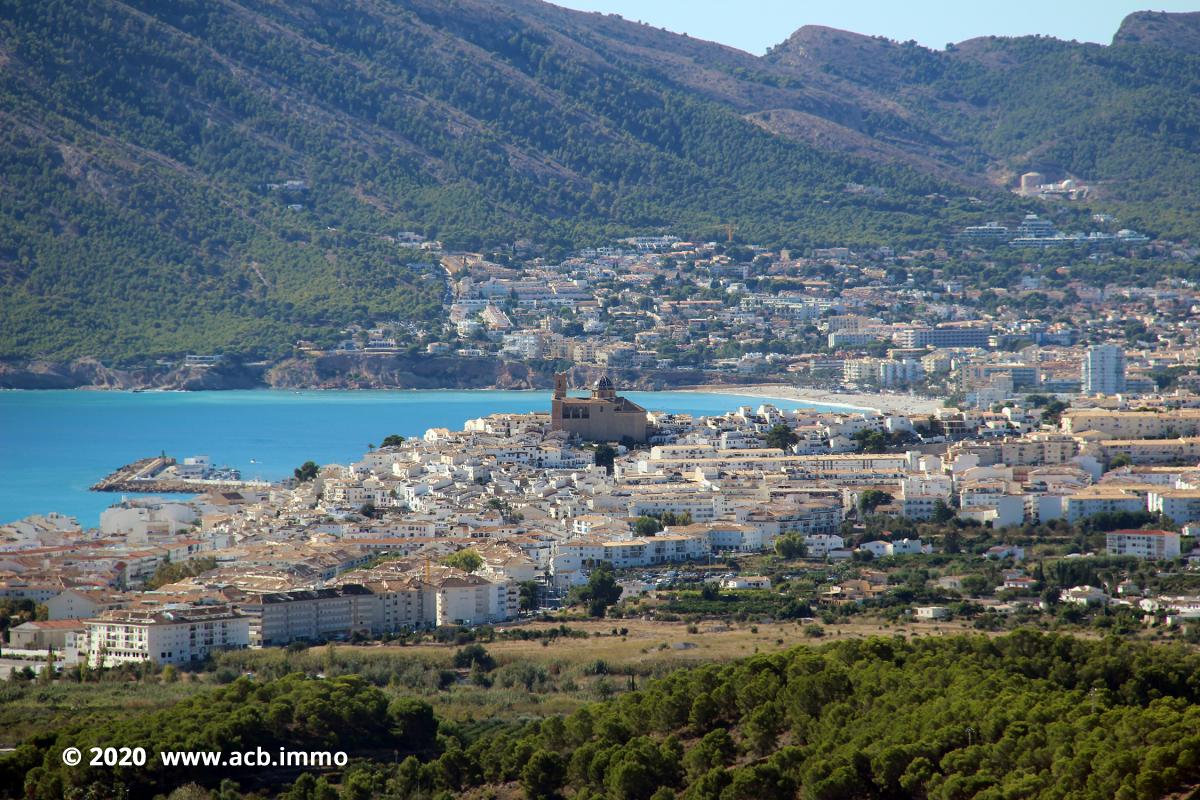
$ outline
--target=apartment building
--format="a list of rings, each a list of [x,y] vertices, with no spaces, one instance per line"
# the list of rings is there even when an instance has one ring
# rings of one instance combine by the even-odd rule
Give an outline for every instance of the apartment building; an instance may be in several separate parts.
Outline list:
[[[1120,439],[1147,439],[1167,437],[1194,436],[1200,435],[1200,408],[1183,408],[1161,412],[1151,411],[1118,411],[1100,408],[1069,409],[1062,414],[1061,425],[1065,432],[1075,434],[1092,431]]]
[[[1118,530],[1110,532],[1106,535],[1106,548],[1109,555],[1133,556],[1148,560],[1163,560],[1180,556],[1180,547],[1179,534],[1173,531],[1155,530]]]
[[[98,618],[85,620],[87,662],[92,667],[113,666],[129,663],[181,664],[203,660],[219,650],[245,648],[249,646],[250,617],[228,605],[188,606],[147,609],[121,609],[105,611]]]
[[[298,640],[316,641],[347,638],[354,633],[370,634],[376,613],[377,597],[362,585],[350,584],[336,587],[262,594],[241,605],[242,610],[251,615],[251,644],[256,647],[282,645]]]
[[[1000,463],[1009,466],[1036,466],[1062,464],[1067,463],[1078,454],[1080,445],[1078,441],[1069,434],[1034,434],[1020,438],[1008,437],[999,441],[962,443],[951,446],[950,459],[964,453],[972,454],[978,457],[978,466],[992,466]]]
[[[1147,508],[1152,513],[1159,513],[1182,525],[1200,520],[1200,489],[1162,489],[1149,492],[1147,496]]]
[[[1131,487],[1117,486],[1103,484],[1089,487],[1067,496],[1063,500],[1064,515],[1070,523],[1094,515],[1104,513],[1145,511],[1147,506],[1146,493]]]
[[[992,332],[991,327],[976,325],[946,324],[935,327],[912,326],[899,331],[893,336],[894,340],[899,346],[907,348],[929,347],[942,348],[987,348]]]
[[[1186,464],[1193,465],[1200,461],[1200,437],[1189,437],[1185,438],[1141,439],[1111,439],[1085,444],[1080,451],[1086,455],[1092,455],[1102,462],[1107,463],[1118,456],[1125,456],[1134,465],[1153,465]]]
[[[616,568],[638,567],[703,559],[709,555],[712,548],[705,525],[679,527],[652,537],[639,537],[631,539],[607,540],[590,537],[574,539],[554,544],[550,561],[552,572],[558,581],[565,575],[587,572],[604,562]]]

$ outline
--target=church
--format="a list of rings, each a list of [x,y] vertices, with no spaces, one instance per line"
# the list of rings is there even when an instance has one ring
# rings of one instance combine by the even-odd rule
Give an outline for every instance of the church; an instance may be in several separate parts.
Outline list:
[[[626,398],[618,396],[611,380],[606,375],[596,382],[589,397],[568,397],[567,376],[563,373],[555,374],[555,381],[551,413],[553,430],[566,431],[585,440],[597,442],[618,442],[629,439],[636,443],[643,443],[647,440],[648,424],[646,410]]]

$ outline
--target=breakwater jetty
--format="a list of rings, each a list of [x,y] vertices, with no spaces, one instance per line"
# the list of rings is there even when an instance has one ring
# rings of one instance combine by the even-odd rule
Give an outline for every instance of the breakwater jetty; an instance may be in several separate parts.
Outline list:
[[[172,493],[195,494],[215,491],[222,492],[234,492],[249,489],[264,489],[270,486],[268,481],[244,480],[230,476],[231,470],[209,471],[203,476],[181,476],[176,459],[163,455],[141,459],[120,467],[90,487],[91,491],[122,493]]]

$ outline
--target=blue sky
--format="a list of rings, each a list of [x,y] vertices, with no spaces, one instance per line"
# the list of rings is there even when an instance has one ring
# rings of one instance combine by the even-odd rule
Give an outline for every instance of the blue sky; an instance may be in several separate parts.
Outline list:
[[[1006,0],[997,4],[972,0],[788,0],[552,0],[559,5],[582,10],[615,13],[627,19],[718,42],[759,54],[804,24],[819,24],[904,41],[913,39],[929,47],[943,48],[945,44],[983,35],[1022,35],[1039,33],[1063,39],[1108,43],[1125,15],[1136,10],[1177,11],[1200,11],[1200,0],[1177,2],[1154,0],[1153,6],[1118,0]]]

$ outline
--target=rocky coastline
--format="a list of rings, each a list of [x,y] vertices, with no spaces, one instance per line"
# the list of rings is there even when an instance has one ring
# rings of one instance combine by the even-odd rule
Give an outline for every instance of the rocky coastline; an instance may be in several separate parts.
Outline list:
[[[35,361],[19,364],[0,362],[0,389],[19,390],[209,391],[248,389],[493,389],[510,390],[551,389],[556,366],[555,362],[513,362],[494,357],[465,358],[445,356],[340,353],[306,357],[294,357],[275,362],[242,363],[230,362],[207,367],[187,366],[151,366],[124,368],[108,366],[90,357],[68,362]],[[721,376],[699,370],[680,369],[668,370],[608,369],[575,365],[569,369],[571,385],[584,387],[606,373],[627,389],[651,391],[721,383]],[[730,376],[730,383],[746,384],[746,376]]]

